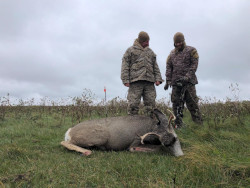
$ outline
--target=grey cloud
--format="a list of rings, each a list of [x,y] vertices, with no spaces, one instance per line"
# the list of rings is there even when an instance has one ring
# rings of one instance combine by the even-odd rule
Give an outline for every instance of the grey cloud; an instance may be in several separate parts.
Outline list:
[[[180,0],[171,2],[162,0],[154,1],[117,1],[113,0],[103,1],[58,0],[54,1],[38,1],[26,0],[20,1],[10,0],[0,2],[0,24],[4,27],[0,27],[0,57],[1,61],[0,80],[4,87],[0,92],[0,96],[8,92],[16,97],[35,96],[67,97],[80,95],[84,88],[91,89],[99,98],[103,98],[103,87],[106,86],[108,90],[108,97],[112,98],[117,96],[126,97],[127,89],[120,80],[121,59],[126,49],[131,46],[139,31],[144,30],[151,34],[150,47],[156,52],[158,62],[163,78],[165,73],[165,62],[169,53],[173,48],[173,36],[175,32],[180,31],[184,33],[187,44],[196,47],[200,56],[200,62],[197,73],[199,79],[198,92],[202,97],[214,95],[224,99],[227,94],[224,90],[232,83],[238,83],[242,90],[242,98],[248,98],[249,86],[248,81],[250,77],[248,73],[250,57],[248,53],[250,41],[249,33],[250,25],[247,21],[250,10],[249,2],[233,0],[225,1],[188,1]],[[169,96],[169,91],[164,91],[162,85],[157,88],[158,98]]]

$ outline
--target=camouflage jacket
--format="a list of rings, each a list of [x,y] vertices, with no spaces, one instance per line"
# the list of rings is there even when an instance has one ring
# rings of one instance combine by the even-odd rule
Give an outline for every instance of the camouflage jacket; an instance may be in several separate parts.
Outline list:
[[[166,66],[166,79],[167,81],[171,81],[172,85],[175,85],[177,80],[181,79],[185,76],[188,78],[190,83],[194,84],[198,84],[198,81],[196,76],[195,73],[197,69],[198,65],[199,58],[197,50],[193,47],[185,45],[184,49],[181,51],[176,50],[178,49],[173,49],[167,59]]]
[[[127,49],[124,55],[122,60],[121,77],[123,84],[128,83],[137,82],[135,81],[143,80],[151,82],[155,82],[158,81],[163,82],[164,80],[162,79],[160,71],[158,65],[156,61],[156,55],[149,47],[143,48],[139,43],[137,38],[134,43],[134,45]]]

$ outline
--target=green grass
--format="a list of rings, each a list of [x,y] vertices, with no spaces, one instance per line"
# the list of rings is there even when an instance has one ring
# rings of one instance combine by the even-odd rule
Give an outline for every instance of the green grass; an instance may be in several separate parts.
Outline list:
[[[185,156],[178,158],[160,153],[131,153],[126,151],[118,152],[110,152],[94,151],[93,154],[87,157],[82,156],[78,153],[66,150],[59,143],[63,140],[65,131],[74,124],[71,119],[66,117],[64,122],[60,123],[57,116],[52,115],[46,116],[31,116],[31,118],[14,118],[10,115],[6,117],[4,121],[0,121],[0,187],[113,187],[224,187],[249,187],[250,183],[250,116],[246,115],[244,119],[244,125],[239,125],[235,119],[229,119],[223,123],[217,125],[209,124],[206,121],[203,126],[199,126],[191,122],[189,114],[187,114],[184,120],[188,125],[187,127],[176,131],[181,142]]]

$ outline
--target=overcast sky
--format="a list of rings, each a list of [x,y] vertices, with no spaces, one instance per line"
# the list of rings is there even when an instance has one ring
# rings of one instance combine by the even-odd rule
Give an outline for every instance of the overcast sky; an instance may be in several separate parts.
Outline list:
[[[0,0],[0,98],[8,93],[14,98],[42,98],[46,96],[52,99],[80,96],[85,88],[91,90],[98,100],[104,97],[103,89],[106,85],[108,100],[118,96],[125,99],[127,94],[127,89],[122,83],[120,77],[122,57],[127,48],[131,46],[140,31],[147,31],[150,37],[150,47],[157,55],[157,60],[163,78],[165,81],[166,59],[173,47],[173,35],[177,32],[182,32],[185,36],[187,45],[194,46],[198,51],[200,58],[197,73],[198,80],[197,95],[203,98],[207,97],[220,99],[233,98],[233,95],[229,88],[230,84],[238,84],[240,100],[250,100],[250,20],[250,0],[188,0],[103,0]],[[171,90],[163,91],[164,83],[157,87],[157,100],[169,96]]]

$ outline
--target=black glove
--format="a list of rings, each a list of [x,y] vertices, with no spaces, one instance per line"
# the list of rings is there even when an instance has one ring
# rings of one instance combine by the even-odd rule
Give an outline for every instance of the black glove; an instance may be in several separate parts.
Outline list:
[[[171,86],[171,81],[167,81],[164,87],[164,90],[168,90],[169,86],[171,89],[172,84]]]
[[[186,76],[184,76],[183,79],[184,82],[189,82],[189,78]]]
[[[184,76],[177,81],[177,82],[181,82],[184,83],[189,82],[189,78],[186,76]]]

